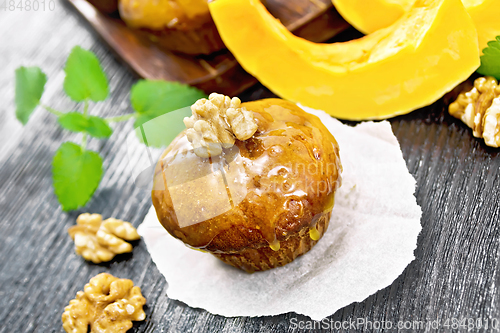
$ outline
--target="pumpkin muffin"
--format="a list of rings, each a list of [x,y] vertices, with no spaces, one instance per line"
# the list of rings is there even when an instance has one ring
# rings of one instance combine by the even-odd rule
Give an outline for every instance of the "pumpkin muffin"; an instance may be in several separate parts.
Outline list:
[[[108,14],[112,14],[118,11],[118,0],[86,0],[89,2],[97,9],[102,12]]]
[[[307,113],[292,103],[278,99],[269,99],[240,104],[239,99],[213,94],[208,99],[200,100],[192,106],[193,116],[184,120],[188,128],[176,137],[164,153],[156,166],[152,198],[159,220],[169,233],[191,247],[209,252],[226,263],[249,272],[265,270],[284,265],[310,250],[318,241],[327,229],[334,202],[334,194],[341,182],[341,167],[338,144],[332,135],[316,116]]]
[[[210,54],[225,47],[218,33],[209,11],[208,4],[208,0],[119,0],[119,8],[120,16],[130,28],[140,30],[151,40],[155,42],[163,49],[189,54]]]

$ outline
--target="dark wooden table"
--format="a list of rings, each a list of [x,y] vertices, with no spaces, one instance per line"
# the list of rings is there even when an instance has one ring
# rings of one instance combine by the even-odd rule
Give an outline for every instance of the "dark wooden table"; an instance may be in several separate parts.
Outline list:
[[[107,116],[120,115],[131,111],[128,100],[130,87],[137,80],[113,56],[80,18],[59,0],[54,11],[0,11],[0,308],[0,332],[63,332],[60,319],[64,308],[89,279],[100,272],[108,272],[117,276],[131,279],[140,286],[147,300],[146,321],[135,324],[132,332],[303,332],[292,323],[296,320],[308,321],[307,317],[291,313],[279,316],[252,318],[245,317],[229,318],[213,315],[203,310],[191,308],[166,296],[168,285],[151,260],[144,243],[140,241],[131,255],[122,256],[107,265],[89,264],[74,254],[72,242],[67,232],[79,213],[87,211],[128,220],[138,227],[151,205],[149,193],[136,187],[127,166],[126,149],[123,140],[133,127],[131,122],[118,124],[110,140],[91,140],[89,146],[103,155],[105,171],[101,185],[86,208],[69,214],[61,211],[51,185],[51,159],[60,142],[78,139],[78,135],[61,130],[53,116],[41,110],[36,111],[27,126],[23,128],[14,116],[14,69],[21,65],[40,65],[49,77],[43,100],[60,110],[73,110],[76,106],[62,93],[63,65],[70,50],[75,44],[90,49],[101,59],[111,81],[111,99],[92,107],[92,113]],[[440,331],[468,331],[464,328],[452,329],[453,319],[482,320],[483,327],[472,331],[490,332],[492,324],[500,329],[500,293],[499,247],[500,231],[500,150],[489,148],[472,136],[471,131],[460,122],[447,115],[445,102],[440,101],[428,108],[390,120],[400,144],[409,170],[417,180],[416,198],[423,210],[422,230],[415,253],[416,258],[394,283],[363,301],[346,307],[328,317],[328,321],[356,321],[362,319],[374,322],[392,322],[393,329],[351,329],[343,331],[396,331],[397,321],[423,321],[430,325],[435,320],[440,320]],[[254,87],[242,97],[247,100],[270,96],[270,92],[261,87]],[[432,325],[426,328],[402,330],[408,332],[431,331]],[[490,326],[488,330],[483,326],[488,322]]]

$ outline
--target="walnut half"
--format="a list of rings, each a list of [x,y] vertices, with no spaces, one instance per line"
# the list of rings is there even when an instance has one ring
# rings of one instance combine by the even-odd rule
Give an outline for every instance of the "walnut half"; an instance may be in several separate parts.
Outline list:
[[[132,321],[140,321],[144,320],[146,316],[142,306],[146,303],[146,299],[142,295],[139,287],[133,285],[133,281],[126,279],[120,279],[106,273],[101,273],[93,278],[85,285],[84,290],[77,293],[76,298],[70,301],[62,316],[63,327],[67,333],[86,333],[90,325],[90,332],[101,333],[118,333],[125,332],[133,326]]]
[[[473,130],[473,135],[478,138],[484,138],[486,145],[493,147],[500,147],[500,86],[495,78],[491,77],[481,77],[475,80],[473,88],[469,91],[460,93],[456,101],[449,105],[449,113],[453,116],[460,119]]]
[[[243,141],[249,139],[257,130],[257,125],[251,112],[242,107],[240,99],[236,97],[232,98],[220,94],[212,93],[208,99],[200,99],[191,107],[193,116],[184,118],[184,123],[187,127],[186,136],[193,146],[196,155],[205,158],[220,155],[223,148],[229,148],[233,146],[236,139]]]
[[[130,241],[135,240],[140,238],[136,230],[130,223],[112,218],[107,219],[103,221],[101,214],[95,214],[83,213],[77,219],[77,225],[69,228],[68,232],[75,243],[75,252],[80,255],[85,259],[97,263],[106,262],[111,260],[118,254],[127,253],[132,251],[132,245],[124,240]]]

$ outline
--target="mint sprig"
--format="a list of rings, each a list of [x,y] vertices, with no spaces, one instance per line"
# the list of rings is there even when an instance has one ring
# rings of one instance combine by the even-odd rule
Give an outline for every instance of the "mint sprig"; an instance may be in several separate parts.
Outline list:
[[[487,76],[492,76],[499,80],[500,80],[500,36],[497,36],[496,39],[487,43],[488,47],[483,50],[483,54],[480,58],[481,60],[481,64],[477,71],[480,74]]]
[[[16,85],[15,94],[16,116],[24,126],[36,108],[40,106],[56,116],[61,127],[73,132],[82,133],[81,145],[71,142],[63,142],[56,152],[52,161],[53,185],[56,196],[65,211],[78,209],[86,205],[98,187],[103,173],[103,163],[99,153],[86,149],[89,136],[99,139],[111,137],[113,130],[109,124],[135,118],[135,126],[141,129],[142,133],[147,131],[152,143],[156,146],[168,144],[174,136],[181,131],[182,117],[186,110],[176,111],[193,103],[198,99],[205,96],[203,92],[189,86],[173,82],[140,80],[131,90],[131,102],[135,112],[115,117],[105,118],[89,114],[90,101],[99,102],[105,100],[109,94],[108,80],[97,57],[91,52],[77,46],[72,49],[65,66],[64,92],[73,100],[82,103],[82,111],[62,112],[40,103],[47,80],[46,76],[39,67],[21,67],[16,70]],[[176,115],[169,120],[161,116],[173,110]],[[157,117],[162,121],[154,121]]]

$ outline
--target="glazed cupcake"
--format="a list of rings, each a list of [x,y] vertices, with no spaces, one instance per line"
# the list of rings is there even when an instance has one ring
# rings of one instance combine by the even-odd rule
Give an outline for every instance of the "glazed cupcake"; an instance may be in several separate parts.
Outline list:
[[[156,167],[152,198],[159,220],[169,233],[193,248],[209,252],[226,263],[249,272],[260,271],[285,265],[311,249],[320,239],[327,230],[334,202],[334,195],[341,182],[341,167],[338,144],[332,135],[316,116],[307,113],[292,103],[276,98],[240,104],[239,99],[213,94],[208,99],[200,100],[192,106],[193,117],[185,119],[186,129],[167,148]]]
[[[119,0],[119,8],[120,16],[130,28],[139,30],[163,49],[194,55],[201,54],[209,54],[222,49],[225,47],[218,33],[209,11],[208,4],[208,0]]]

